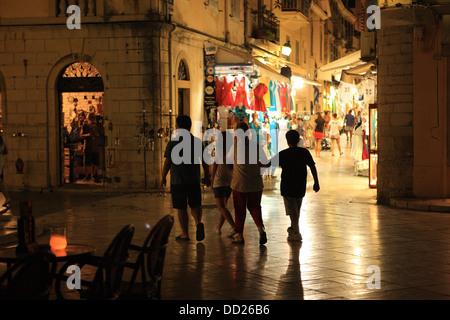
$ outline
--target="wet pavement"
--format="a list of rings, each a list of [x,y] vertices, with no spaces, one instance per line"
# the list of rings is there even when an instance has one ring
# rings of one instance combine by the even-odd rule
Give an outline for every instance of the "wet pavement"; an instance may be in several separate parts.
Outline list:
[[[102,255],[112,239],[123,226],[132,223],[136,228],[133,243],[141,244],[147,235],[150,227],[167,214],[174,214],[175,220],[167,250],[161,296],[166,300],[361,300],[365,299],[386,300],[450,300],[450,214],[444,213],[401,209],[376,204],[376,189],[368,189],[368,178],[355,175],[353,161],[349,157],[350,147],[343,141],[344,156],[331,156],[331,151],[323,151],[321,159],[316,159],[321,189],[317,194],[313,192],[311,175],[301,211],[300,226],[303,243],[288,243],[286,237],[290,219],[285,215],[283,201],[279,194],[279,170],[275,180],[266,180],[262,201],[263,218],[269,241],[263,246],[259,245],[259,233],[249,214],[244,229],[245,245],[232,244],[227,236],[228,226],[224,226],[222,235],[215,232],[219,212],[215,207],[211,189],[203,192],[203,219],[206,237],[202,242],[195,241],[194,221],[190,215],[191,242],[177,243],[174,238],[181,233],[175,210],[171,209],[170,194],[143,193],[109,194],[73,193],[62,207],[54,206],[51,213],[45,214],[45,201],[64,201],[53,198],[60,192],[47,193],[48,200],[42,199],[42,211],[36,219],[43,232],[38,239],[40,243],[49,243],[48,225],[65,223],[69,243],[83,243],[95,246],[98,255]],[[83,201],[83,197],[90,197],[88,201]]]

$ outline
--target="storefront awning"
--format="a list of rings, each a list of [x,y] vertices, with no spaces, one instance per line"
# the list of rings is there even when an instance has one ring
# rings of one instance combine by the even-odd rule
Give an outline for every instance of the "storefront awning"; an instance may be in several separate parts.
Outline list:
[[[373,69],[376,66],[372,63],[368,62],[352,68],[345,70],[342,71],[341,78],[340,80],[348,83],[352,83],[356,80],[357,81],[363,79],[366,75],[370,74]]]
[[[322,80],[332,81],[332,75],[339,80],[342,72],[343,71],[366,63],[364,61],[360,60],[361,56],[361,52],[360,50],[346,56],[323,66],[318,69],[318,78]]]
[[[245,64],[251,63],[257,67],[260,75],[269,77],[274,80],[286,83],[290,83],[290,79],[282,75],[276,70],[266,65],[251,55],[244,52],[239,51],[219,46],[216,53],[215,61],[216,65]]]

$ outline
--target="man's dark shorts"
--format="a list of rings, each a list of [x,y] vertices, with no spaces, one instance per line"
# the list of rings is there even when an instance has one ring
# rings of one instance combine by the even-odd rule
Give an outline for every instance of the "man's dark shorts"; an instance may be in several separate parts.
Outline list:
[[[228,186],[222,186],[220,187],[214,187],[213,189],[214,197],[217,198],[230,198],[232,191],[232,189]]]
[[[92,164],[96,166],[99,166],[99,153],[97,152],[85,152],[85,164],[86,166],[90,166]]]
[[[171,185],[171,192],[173,208],[182,210],[187,209],[187,204],[191,208],[201,206],[202,202],[201,188],[199,183],[195,184],[187,184]]]

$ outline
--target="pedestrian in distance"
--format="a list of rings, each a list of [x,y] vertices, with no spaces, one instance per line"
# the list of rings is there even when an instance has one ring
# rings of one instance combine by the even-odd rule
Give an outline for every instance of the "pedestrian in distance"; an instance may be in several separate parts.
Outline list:
[[[332,120],[329,123],[330,130],[331,146],[332,156],[334,156],[335,155],[334,150],[335,146],[333,145],[337,144],[340,156],[344,153],[341,151],[340,138],[340,131],[342,128],[340,121],[337,119],[337,115],[335,112],[332,116]]]
[[[222,226],[226,220],[232,229],[228,237],[232,237],[236,234],[234,221],[230,212],[227,207],[227,204],[232,192],[230,185],[231,183],[233,172],[233,164],[230,164],[227,160],[227,155],[233,145],[229,142],[233,140],[233,137],[231,133],[227,131],[223,131],[221,134],[221,139],[222,149],[216,149],[216,159],[222,159],[221,163],[216,163],[219,161],[213,161],[211,173],[211,185],[217,207],[220,213],[218,224],[216,228],[217,233],[221,234]]]
[[[344,119],[345,125],[345,132],[347,137],[347,141],[349,141],[349,132],[350,134],[350,143],[352,142],[353,134],[353,130],[355,126],[356,122],[355,118],[352,113],[352,110],[350,109]]]
[[[287,229],[288,235],[287,240],[295,242],[302,241],[299,224],[300,212],[303,199],[306,193],[307,177],[307,167],[309,167],[313,176],[314,180],[313,190],[317,193],[320,189],[318,176],[314,161],[310,153],[307,149],[298,146],[300,138],[297,130],[290,130],[286,133],[286,137],[289,148],[281,151],[275,157],[271,159],[269,165],[273,162],[277,163],[282,168],[280,187],[280,192],[284,202],[286,215],[290,217],[291,226]]]
[[[326,123],[320,112],[317,112],[316,115],[314,130],[315,146],[315,151],[316,157],[320,158],[320,153],[322,146],[322,141],[324,137],[324,128]]]
[[[202,164],[205,177],[204,180],[208,187],[210,183],[209,165],[202,161],[202,154],[194,152],[198,149],[203,151],[201,139],[193,136],[190,132],[192,122],[189,116],[181,115],[176,118],[176,130],[167,145],[164,154],[165,159],[161,176],[160,188],[164,189],[166,185],[166,177],[170,170],[170,189],[173,208],[177,210],[178,217],[182,233],[176,237],[176,241],[190,241],[188,225],[189,219],[187,208],[188,204],[196,226],[196,240],[201,241],[205,238],[204,230],[204,226],[202,222],[202,206],[200,170],[200,163]],[[186,160],[183,156],[183,149],[179,150],[177,144],[182,143],[190,148],[190,159]],[[178,157],[183,158],[180,162]],[[180,151],[177,155],[176,150]],[[175,146],[178,148],[174,151]]]

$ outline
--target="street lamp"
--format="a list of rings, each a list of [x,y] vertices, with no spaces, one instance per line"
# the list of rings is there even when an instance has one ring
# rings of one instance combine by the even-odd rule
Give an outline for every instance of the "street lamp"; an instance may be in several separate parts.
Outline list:
[[[283,45],[282,48],[282,54],[286,56],[290,56],[290,54],[292,50],[290,43],[290,41],[289,41]]]

